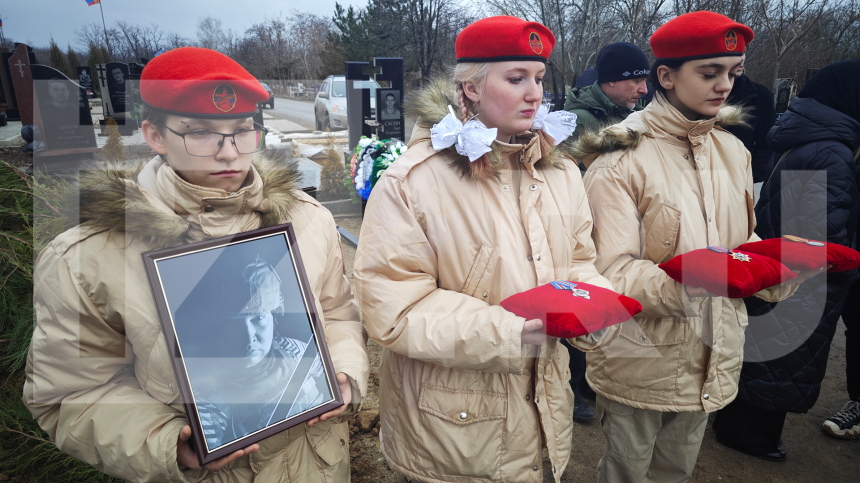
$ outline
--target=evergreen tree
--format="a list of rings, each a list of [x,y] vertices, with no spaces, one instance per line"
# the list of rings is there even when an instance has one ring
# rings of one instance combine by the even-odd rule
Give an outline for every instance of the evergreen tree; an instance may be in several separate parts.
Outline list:
[[[52,37],[50,41],[49,58],[50,66],[54,68],[68,76],[69,68],[67,59]]]
[[[105,160],[112,161],[121,161],[125,159],[124,148],[122,142],[122,138],[116,120],[109,118],[106,122],[106,126],[105,130],[108,135],[108,139],[105,145],[101,150],[101,155]]]
[[[326,158],[323,163],[321,174],[320,186],[318,190],[317,199],[322,201],[350,199],[350,191],[344,183],[345,173],[345,169],[342,155],[334,148],[333,138],[330,134],[327,139],[326,151]]]
[[[355,11],[351,5],[346,10],[336,2],[335,9],[335,15],[333,18],[333,22],[337,31],[329,38],[340,47],[346,61],[367,61],[374,55],[373,48],[373,44],[367,35],[368,30],[366,25],[367,20],[361,11]]]
[[[67,48],[66,59],[67,57],[67,63],[70,69],[67,75],[74,80],[76,76],[76,68],[81,65],[81,64],[76,52],[71,48],[70,43]]]

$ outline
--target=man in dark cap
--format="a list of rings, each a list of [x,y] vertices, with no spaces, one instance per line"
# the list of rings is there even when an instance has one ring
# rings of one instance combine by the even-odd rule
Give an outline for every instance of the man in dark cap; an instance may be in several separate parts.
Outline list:
[[[616,42],[605,47],[597,60],[597,82],[586,87],[575,87],[570,90],[565,103],[564,109],[577,114],[577,129],[572,136],[576,137],[584,131],[594,131],[604,126],[621,122],[631,113],[642,108],[637,105],[638,99],[648,93],[648,88],[646,80],[650,72],[649,62],[643,51],[634,44],[625,42]]]

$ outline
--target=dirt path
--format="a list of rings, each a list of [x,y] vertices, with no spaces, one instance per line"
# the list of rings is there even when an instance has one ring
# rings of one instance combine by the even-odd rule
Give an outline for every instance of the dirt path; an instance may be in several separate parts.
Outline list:
[[[782,448],[789,454],[785,463],[765,462],[717,444],[709,424],[691,482],[696,483],[728,482],[747,483],[855,483],[860,481],[860,440],[843,441],[825,435],[820,428],[823,421],[840,409],[847,400],[845,381],[845,347],[844,326],[841,321],[830,354],[826,379],[823,383],[821,395],[815,407],[806,414],[789,414],[785,425]],[[403,483],[406,479],[389,469],[379,450],[378,426],[361,428],[356,419],[350,424],[354,427],[350,442],[352,481],[356,483]],[[575,423],[573,448],[571,462],[562,476],[561,482],[592,482],[596,480],[596,465],[603,452],[604,442],[602,432],[596,423],[585,425]],[[368,346],[371,364],[371,379],[368,394],[361,417],[372,422],[378,409],[378,372],[382,349],[370,340]],[[357,236],[360,230],[360,218],[342,218],[337,220],[339,224]],[[344,243],[344,252],[351,281],[355,249]],[[544,483],[552,483],[550,465],[544,461]]]

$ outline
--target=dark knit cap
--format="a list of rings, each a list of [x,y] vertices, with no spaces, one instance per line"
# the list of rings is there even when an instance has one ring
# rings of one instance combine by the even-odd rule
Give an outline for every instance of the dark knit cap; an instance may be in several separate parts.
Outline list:
[[[607,46],[597,61],[598,82],[601,83],[648,77],[650,72],[650,67],[648,59],[642,50],[634,44],[625,42],[617,42]]]
[[[843,113],[857,121],[860,122],[860,76],[860,60],[854,59],[833,63],[823,68],[814,74],[806,83],[798,95],[799,98],[811,98],[826,106]]]

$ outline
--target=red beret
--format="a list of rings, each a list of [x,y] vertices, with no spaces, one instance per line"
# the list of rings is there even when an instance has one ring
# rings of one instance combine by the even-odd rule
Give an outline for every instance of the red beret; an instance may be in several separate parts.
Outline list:
[[[659,27],[650,38],[650,45],[657,60],[690,60],[726,56],[740,56],[745,52],[746,44],[752,41],[754,34],[750,28],[723,15],[708,11],[699,11],[678,16]]]
[[[555,44],[555,37],[549,29],[537,22],[528,22],[519,18],[510,16],[495,16],[479,20],[464,28],[457,37],[455,45],[457,62],[541,61],[545,63],[549,57]]]
[[[181,116],[209,118],[239,118],[253,116],[257,111],[256,104],[270,97],[259,81],[234,60],[214,50],[192,47],[182,47],[164,53],[151,60],[142,71],[140,84],[141,98],[150,107]]]

